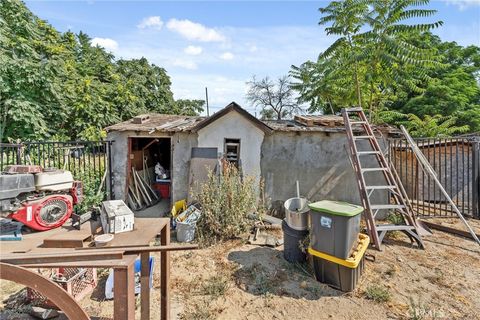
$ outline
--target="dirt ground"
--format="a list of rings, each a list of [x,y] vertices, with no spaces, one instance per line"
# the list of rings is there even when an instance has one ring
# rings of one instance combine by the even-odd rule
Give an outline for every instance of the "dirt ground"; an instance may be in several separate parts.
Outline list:
[[[232,241],[196,251],[172,253],[172,318],[177,319],[387,319],[480,319],[480,247],[472,241],[435,230],[434,235],[425,239],[426,251],[412,248],[403,235],[395,234],[387,239],[382,253],[370,248],[366,253],[375,257],[375,261],[366,261],[365,271],[353,293],[342,293],[316,281],[308,264],[298,265],[289,264],[283,258],[283,247],[272,248],[249,245],[242,240]],[[108,270],[99,271],[99,285],[91,295],[80,303],[91,316],[112,318],[113,302],[104,299],[104,288]],[[0,286],[2,296],[0,319],[31,319],[28,315],[8,308],[14,299],[24,295],[23,287],[3,281]],[[154,289],[152,293],[152,319],[159,319],[159,276],[157,271],[154,278]],[[436,219],[444,224],[461,226],[456,220]],[[480,234],[480,221],[471,221]],[[158,268],[159,258],[157,254],[155,261]]]

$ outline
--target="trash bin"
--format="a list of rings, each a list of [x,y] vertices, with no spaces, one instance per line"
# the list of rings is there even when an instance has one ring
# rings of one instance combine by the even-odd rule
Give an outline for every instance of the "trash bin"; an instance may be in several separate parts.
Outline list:
[[[333,256],[322,253],[315,250],[310,247],[308,251],[312,256],[315,278],[319,281],[344,292],[349,292],[354,290],[364,270],[364,260],[365,252],[369,244],[370,240],[368,236],[363,234],[359,234],[357,245],[352,251],[350,256],[346,259],[340,259]]]
[[[196,223],[181,222],[177,222],[176,227],[177,232],[176,237],[177,237],[177,241],[182,242],[192,242],[194,239],[195,235]]]
[[[306,250],[303,249],[304,241],[308,235],[308,230],[296,230],[289,227],[285,220],[282,221],[282,226],[284,238],[284,259],[292,263],[297,262],[306,262]]]
[[[292,198],[287,200],[284,204],[285,212],[285,218],[286,222],[290,228],[297,230],[308,230],[308,217],[310,209],[308,206],[308,200],[300,197]]]
[[[309,204],[311,219],[311,246],[314,250],[343,259],[347,258],[358,236],[360,229],[360,214],[364,211],[363,207],[339,201],[322,200],[314,203]]]

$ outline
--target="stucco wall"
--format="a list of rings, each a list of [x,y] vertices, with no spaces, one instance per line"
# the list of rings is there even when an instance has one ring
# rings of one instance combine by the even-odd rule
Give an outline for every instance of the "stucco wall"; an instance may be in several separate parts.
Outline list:
[[[262,143],[264,139],[264,132],[257,127],[237,112],[230,112],[207,126],[198,131],[198,147],[217,147],[219,152],[223,152],[224,148],[224,138],[241,139],[240,154],[240,158],[242,165],[243,174],[255,175],[259,176],[261,171],[260,164],[260,156]]]
[[[262,175],[265,181],[265,188],[266,194],[280,217],[283,213],[283,202],[289,198],[296,196],[295,180],[299,181],[301,195],[312,201],[327,199],[339,200],[357,204],[360,204],[359,193],[354,172],[351,166],[345,146],[347,142],[345,133],[301,132],[277,132],[272,135],[266,136],[262,148],[261,165]],[[363,166],[377,166],[376,161],[367,159]],[[378,177],[369,182],[385,184],[383,177]]]
[[[191,153],[191,148],[197,146],[197,135],[192,133],[175,133],[172,138],[173,155],[172,160],[172,175],[173,179],[172,184],[172,200],[177,201],[181,199],[187,199],[189,191],[189,177]]]

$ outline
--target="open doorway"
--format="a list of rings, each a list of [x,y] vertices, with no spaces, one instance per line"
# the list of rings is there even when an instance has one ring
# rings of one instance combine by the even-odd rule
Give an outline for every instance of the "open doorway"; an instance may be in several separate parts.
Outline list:
[[[171,138],[167,137],[149,138],[140,137],[130,138],[129,147],[128,187],[128,202],[130,207],[135,211],[137,216],[154,217],[158,217],[162,216],[169,211],[170,207],[171,191],[171,184],[172,180],[171,173],[172,157]]]

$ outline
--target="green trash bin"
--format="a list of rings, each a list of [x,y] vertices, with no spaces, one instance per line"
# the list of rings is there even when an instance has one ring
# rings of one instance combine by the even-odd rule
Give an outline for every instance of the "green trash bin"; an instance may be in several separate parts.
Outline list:
[[[343,259],[347,259],[351,250],[357,239],[360,229],[360,220],[363,207],[339,201],[322,200],[314,203],[309,204],[311,211],[311,246],[314,250]]]

